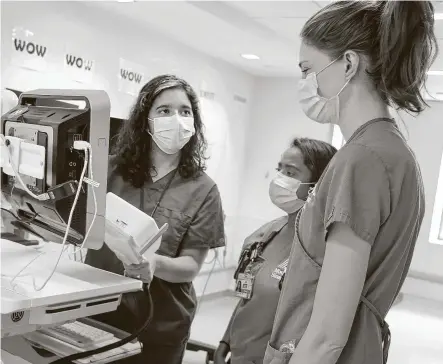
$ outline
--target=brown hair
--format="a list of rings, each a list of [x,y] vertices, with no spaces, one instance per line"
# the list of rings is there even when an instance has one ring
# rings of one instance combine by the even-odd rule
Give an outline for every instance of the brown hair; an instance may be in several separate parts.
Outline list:
[[[374,84],[384,102],[393,107],[417,113],[422,112],[426,104],[420,90],[425,86],[426,74],[438,52],[438,46],[436,37],[434,33],[434,8],[430,1],[337,1],[326,6],[309,19],[302,30],[301,35],[304,42],[328,53],[332,60],[340,57],[348,50],[352,50],[365,56],[368,62],[366,72]]]

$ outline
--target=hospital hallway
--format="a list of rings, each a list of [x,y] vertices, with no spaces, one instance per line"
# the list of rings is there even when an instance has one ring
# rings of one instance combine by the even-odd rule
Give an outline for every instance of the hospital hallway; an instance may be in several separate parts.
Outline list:
[[[388,364],[443,364],[443,303],[410,296],[404,296],[401,302],[393,307],[387,318],[392,334],[392,341]],[[191,337],[196,340],[216,345],[222,336],[237,301],[235,297],[227,296],[204,300],[194,322]],[[186,352],[184,364],[205,364],[205,358],[204,353]]]

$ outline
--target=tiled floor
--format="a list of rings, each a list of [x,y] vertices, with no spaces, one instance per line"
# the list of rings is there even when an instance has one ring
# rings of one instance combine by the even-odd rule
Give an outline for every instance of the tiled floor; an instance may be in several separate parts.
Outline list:
[[[405,296],[403,300],[391,310],[387,320],[391,326],[392,336],[392,342],[388,364],[443,364],[443,303],[429,301],[418,298]],[[223,297],[211,300],[203,301],[193,326],[191,337],[196,340],[216,345],[222,336],[234,307],[236,303],[236,299],[232,297]],[[205,354],[187,352],[185,357],[184,364],[205,364]]]

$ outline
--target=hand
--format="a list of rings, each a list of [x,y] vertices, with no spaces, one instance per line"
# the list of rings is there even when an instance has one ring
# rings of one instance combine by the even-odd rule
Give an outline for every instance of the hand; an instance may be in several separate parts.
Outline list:
[[[150,284],[153,278],[154,273],[155,269],[155,259],[149,260],[151,261],[145,260],[139,264],[124,265],[125,269],[125,275],[132,278],[140,280],[144,283]]]
[[[221,342],[215,352],[214,357],[214,364],[226,364],[227,362],[226,358],[227,356],[230,352],[230,348],[226,343],[222,342]]]

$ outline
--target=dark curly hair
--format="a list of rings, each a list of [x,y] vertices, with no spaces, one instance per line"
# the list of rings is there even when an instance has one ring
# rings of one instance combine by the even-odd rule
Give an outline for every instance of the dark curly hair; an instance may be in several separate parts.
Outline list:
[[[139,188],[143,186],[151,172],[156,172],[151,160],[152,138],[147,131],[148,115],[155,100],[163,91],[173,89],[181,89],[185,91],[190,101],[194,118],[195,133],[182,149],[178,169],[180,176],[184,178],[193,178],[200,172],[206,169],[204,156],[207,145],[203,132],[203,124],[200,113],[198,97],[192,87],[184,80],[172,75],[161,75],[151,80],[143,86],[127,120],[120,129],[116,142],[112,152],[115,158],[116,170],[125,181],[129,181],[134,187]]]

